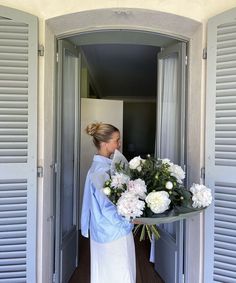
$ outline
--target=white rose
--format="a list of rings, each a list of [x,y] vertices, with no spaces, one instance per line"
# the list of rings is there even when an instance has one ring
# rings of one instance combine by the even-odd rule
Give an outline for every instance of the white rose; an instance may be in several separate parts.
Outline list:
[[[111,189],[109,187],[105,187],[104,189],[103,187],[103,191],[105,195],[109,196],[111,193]]]
[[[139,156],[138,157],[134,157],[133,159],[129,161],[129,168],[135,170],[135,169],[139,171],[140,172],[142,168],[141,166],[143,162],[144,163],[146,161]]]
[[[173,187],[173,183],[171,181],[167,181],[165,185],[166,189],[171,190]]]
[[[157,192],[153,192],[149,193],[145,200],[148,205],[153,212],[156,213],[161,213],[167,210],[169,207],[170,202],[171,202],[169,198],[169,194],[167,192],[163,191],[159,191]]]
[[[190,189],[193,195],[192,198],[193,204],[191,205],[195,208],[197,208],[206,207],[210,205],[212,201],[212,197],[211,190],[205,186],[203,185],[195,184],[194,183]]]

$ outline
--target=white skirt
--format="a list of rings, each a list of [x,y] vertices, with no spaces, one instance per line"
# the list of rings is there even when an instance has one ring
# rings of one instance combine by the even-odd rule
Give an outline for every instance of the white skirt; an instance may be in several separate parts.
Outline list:
[[[91,283],[136,283],[136,268],[135,249],[133,236],[132,231],[131,233],[117,240],[107,243],[99,243],[94,241],[90,239],[91,266]]]

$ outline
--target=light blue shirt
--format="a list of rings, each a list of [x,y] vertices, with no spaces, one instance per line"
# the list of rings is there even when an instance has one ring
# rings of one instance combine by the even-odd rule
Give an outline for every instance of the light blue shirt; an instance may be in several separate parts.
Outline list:
[[[83,236],[88,237],[90,236],[92,240],[96,241],[101,243],[110,242],[128,234],[132,231],[134,225],[120,215],[118,214],[116,206],[113,204],[103,192],[104,182],[110,178],[109,171],[110,171],[111,159],[104,157],[100,155],[94,155],[93,162],[88,172],[85,184],[83,200],[81,220],[81,231]]]

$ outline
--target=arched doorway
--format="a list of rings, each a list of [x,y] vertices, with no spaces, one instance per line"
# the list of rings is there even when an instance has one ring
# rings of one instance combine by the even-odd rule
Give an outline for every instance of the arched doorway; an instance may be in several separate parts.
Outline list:
[[[55,55],[55,38],[64,38],[74,34],[89,32],[96,30],[100,30],[121,29],[126,28],[132,30],[140,30],[147,33],[162,34],[189,41],[190,61],[188,81],[189,81],[188,107],[191,114],[188,118],[187,134],[188,146],[187,144],[188,158],[188,163],[191,167],[190,175],[190,180],[199,177],[198,169],[200,166],[200,143],[196,137],[196,133],[194,139],[191,127],[191,121],[199,119],[200,111],[200,100],[194,102],[194,97],[197,97],[197,93],[196,84],[193,84],[192,75],[199,74],[194,78],[194,82],[201,84],[201,79],[199,75],[201,72],[201,63],[193,63],[201,60],[201,24],[193,20],[165,13],[150,10],[128,9],[103,9],[101,10],[87,11],[70,15],[66,15],[51,19],[46,21],[46,44],[45,48],[46,52],[45,59],[45,115],[51,118],[55,110],[53,98],[55,91],[55,68],[53,68]],[[196,265],[200,268],[198,259],[200,258],[201,243],[198,234],[192,237],[191,222],[186,225],[187,231],[187,245],[186,249],[189,260],[187,261],[189,278],[189,282],[191,282],[191,265],[196,271]],[[53,158],[53,135],[49,134],[45,140],[45,151],[48,155],[45,159],[45,168],[56,161]],[[191,250],[187,248],[191,246],[191,241],[199,247],[199,257],[195,254],[191,257]],[[48,258],[49,264],[45,264],[44,268],[50,273],[50,267],[52,271],[53,259],[53,252]],[[45,124],[45,128],[49,133],[53,133],[53,123]],[[52,176],[44,179],[45,185],[50,185]],[[48,235],[48,224],[46,223],[43,233]],[[197,131],[200,140],[200,125]],[[51,205],[53,207],[53,195]],[[194,112],[190,111],[194,108]],[[49,248],[51,243],[48,243]],[[195,50],[197,53],[193,54]]]

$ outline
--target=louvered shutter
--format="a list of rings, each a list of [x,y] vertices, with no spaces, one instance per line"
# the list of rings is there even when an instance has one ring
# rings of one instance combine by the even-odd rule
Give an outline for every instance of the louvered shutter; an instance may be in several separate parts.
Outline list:
[[[36,191],[37,171],[36,167],[37,147],[37,67],[37,18],[28,14],[12,9],[0,6],[0,282],[4,283],[11,282],[36,282]]]
[[[236,282],[236,8],[211,19],[208,26],[208,43],[207,76],[206,129],[206,184],[213,189],[214,195],[214,201],[210,208],[208,208],[205,214],[205,248],[204,283],[215,282]]]

